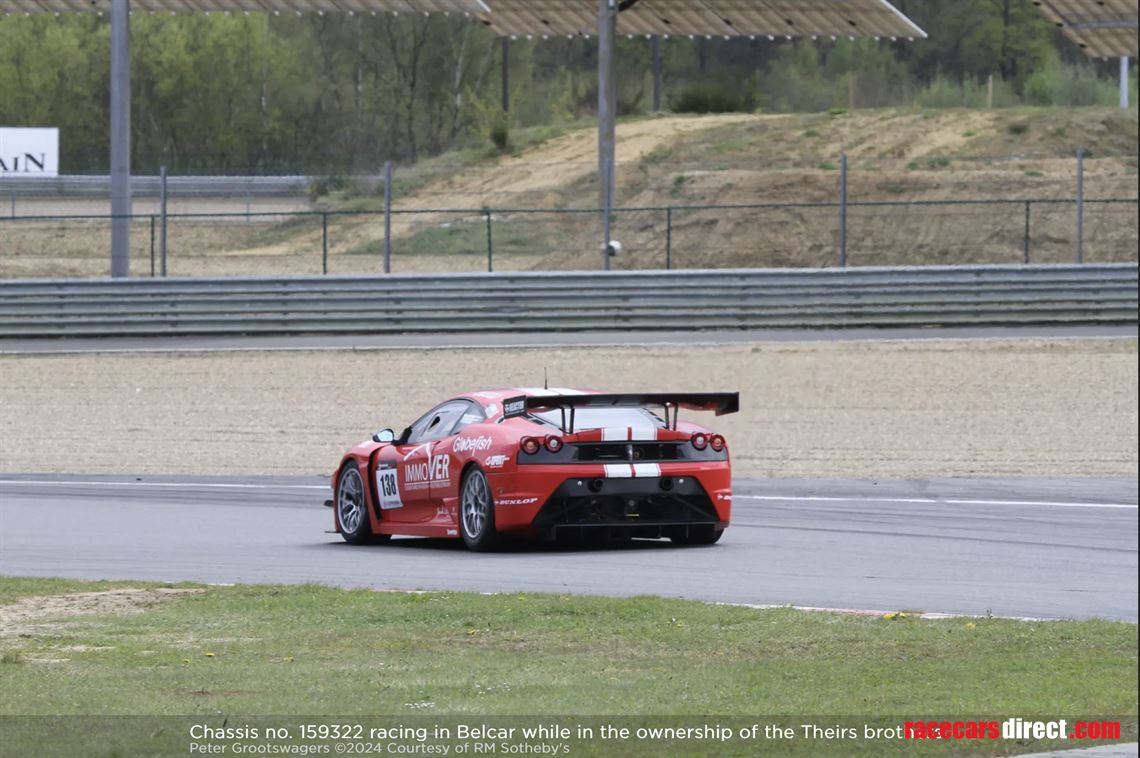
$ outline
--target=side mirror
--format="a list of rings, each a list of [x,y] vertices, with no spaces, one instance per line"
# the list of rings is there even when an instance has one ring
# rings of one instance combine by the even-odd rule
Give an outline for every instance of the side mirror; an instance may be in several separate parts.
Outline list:
[[[385,428],[379,431],[378,431],[372,435],[372,441],[379,443],[390,443],[395,441],[395,433],[393,429],[389,428]]]

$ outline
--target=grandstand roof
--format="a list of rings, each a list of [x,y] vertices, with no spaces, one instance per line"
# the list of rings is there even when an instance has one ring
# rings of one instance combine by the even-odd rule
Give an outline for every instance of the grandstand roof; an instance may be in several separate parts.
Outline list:
[[[926,37],[924,32],[886,0],[695,0],[638,0],[618,14],[618,34],[646,35],[784,36],[836,36],[905,38]],[[531,34],[568,35],[593,33],[597,28],[598,4],[596,0],[487,0],[492,12],[482,15],[483,22],[501,35],[526,35]]]
[[[1033,0],[1043,15],[1091,57],[1117,57],[1136,56],[1138,52],[1138,6],[1136,0]]]
[[[618,23],[619,35],[806,36],[909,38],[926,37],[924,32],[886,0],[632,0],[623,0]],[[239,12],[462,13],[474,16],[502,36],[551,35],[588,35],[596,33],[598,18],[598,0],[131,0],[132,10],[151,12]],[[0,13],[110,12],[111,0],[0,0]]]

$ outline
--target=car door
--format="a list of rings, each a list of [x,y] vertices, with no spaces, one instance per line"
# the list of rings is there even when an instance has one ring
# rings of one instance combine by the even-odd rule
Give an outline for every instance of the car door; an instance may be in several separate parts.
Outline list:
[[[478,448],[467,446],[456,448],[456,441],[461,432],[469,425],[479,423],[486,419],[482,407],[472,401],[466,401],[466,406],[446,434],[435,443],[433,452],[440,455],[446,455],[446,462],[449,472],[448,476],[434,479],[431,484],[431,500],[438,506],[453,506],[458,497],[459,479],[464,465]],[[491,445],[490,437],[485,437],[486,445]]]
[[[433,498],[432,482],[445,482],[451,475],[450,455],[437,447],[440,440],[444,439],[471,403],[465,400],[445,402],[428,412],[413,424],[407,440],[390,448],[377,459],[376,485],[383,517],[394,522],[415,523],[433,520],[436,515],[436,502]]]

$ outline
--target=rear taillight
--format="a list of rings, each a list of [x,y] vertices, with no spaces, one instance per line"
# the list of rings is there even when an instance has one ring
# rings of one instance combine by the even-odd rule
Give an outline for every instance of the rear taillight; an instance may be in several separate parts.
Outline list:
[[[527,454],[534,454],[538,452],[542,446],[539,440],[533,437],[523,437],[520,441],[520,449]]]
[[[691,444],[698,450],[703,450],[709,445],[709,439],[704,433],[695,433],[691,439]]]
[[[557,453],[563,448],[563,442],[561,438],[556,436],[549,436],[545,438],[545,446],[548,451],[552,453]]]
[[[709,444],[712,449],[717,452],[721,452],[725,449],[726,443],[725,439],[720,434],[714,434],[709,439]]]

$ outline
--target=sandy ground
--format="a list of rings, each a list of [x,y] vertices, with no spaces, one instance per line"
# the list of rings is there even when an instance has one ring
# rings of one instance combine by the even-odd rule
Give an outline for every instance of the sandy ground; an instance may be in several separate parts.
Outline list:
[[[1137,355],[1135,341],[936,342],[819,343],[691,347],[324,351],[151,354],[18,355],[0,356],[0,472],[328,474],[346,449],[384,425],[400,429],[433,404],[454,393],[482,387],[537,385],[546,367],[553,384],[614,390],[740,390],[743,412],[707,422],[728,436],[737,473],[747,476],[871,477],[1137,475]]]
[[[167,588],[145,589],[126,588],[103,591],[86,592],[58,595],[25,597],[7,605],[0,605],[0,639],[34,635],[56,632],[60,628],[59,619],[65,617],[110,614],[122,615],[141,612],[152,606],[180,596],[202,593],[202,589],[179,589]],[[78,646],[70,649],[78,651],[89,648]]]

